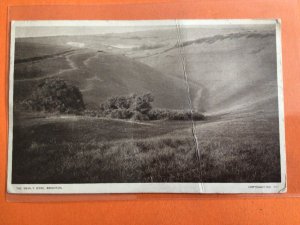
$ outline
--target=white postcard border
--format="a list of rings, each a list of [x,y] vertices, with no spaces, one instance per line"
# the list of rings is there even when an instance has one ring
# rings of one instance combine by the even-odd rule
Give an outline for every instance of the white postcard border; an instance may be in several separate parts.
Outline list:
[[[75,20],[69,21],[65,20],[41,21],[12,21],[11,25],[10,58],[9,81],[9,130],[7,184],[7,192],[13,194],[73,194],[126,193],[283,193],[287,192],[286,173],[285,134],[284,125],[284,103],[283,88],[282,65],[281,30],[281,23],[280,19],[232,19],[219,20],[214,20],[103,20],[91,21]],[[12,154],[13,132],[13,98],[14,76],[15,40],[16,27],[51,26],[138,26],[161,26],[172,25],[176,26],[176,24],[185,25],[243,25],[272,24],[276,25],[276,41],[277,63],[277,74],[278,96],[280,140],[281,183],[108,183],[68,184],[12,184]],[[203,187],[204,192],[201,191]]]

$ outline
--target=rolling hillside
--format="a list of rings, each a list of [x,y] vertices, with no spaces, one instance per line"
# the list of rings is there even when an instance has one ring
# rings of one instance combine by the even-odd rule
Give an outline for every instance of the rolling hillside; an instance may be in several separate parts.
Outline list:
[[[16,40],[16,50],[14,94],[15,102],[22,101],[34,90],[35,86],[45,78],[60,77],[79,87],[88,109],[96,108],[110,96],[150,92],[155,96],[154,107],[174,109],[190,109],[190,102],[193,108],[206,113],[204,121],[176,121],[172,120],[140,121],[123,120],[106,117],[93,117],[85,115],[56,115],[39,112],[25,112],[14,110],[13,166],[13,183],[69,183],[176,182],[212,182],[216,183],[229,182],[281,182],[281,173],[276,66],[276,51],[274,27],[233,27],[189,28],[183,27],[177,30],[175,26],[164,29],[114,34],[25,38]]]
[[[259,32],[252,31],[252,32],[239,33],[213,36],[209,38],[201,38],[190,41],[184,41],[188,38],[183,37],[182,43],[180,43],[187,74],[190,84],[197,83],[203,88],[193,97],[194,108],[204,105],[207,112],[211,113],[226,112],[245,109],[253,109],[254,105],[261,109],[273,112],[277,110],[277,89],[276,66],[276,54],[275,34],[269,31]],[[156,68],[165,74],[169,74],[178,77],[182,77],[182,68],[180,60],[178,47],[175,46],[167,51],[148,57],[139,58],[140,61]],[[265,104],[267,100],[268,104]]]
[[[33,87],[45,78],[60,77],[78,86],[83,94],[84,100],[88,108],[95,108],[109,97],[116,95],[127,95],[133,93],[139,94],[149,92],[153,93],[155,99],[154,106],[161,108],[183,109],[189,106],[188,99],[186,93],[186,85],[181,78],[164,75],[156,69],[121,54],[110,53],[103,51],[97,51],[86,48],[78,48],[68,52],[63,48],[61,54],[54,51],[53,57],[49,57],[49,54],[43,55],[37,53],[38,59],[30,54],[27,58],[23,58],[21,62],[16,61],[15,66],[15,100],[20,101],[27,97],[31,92]],[[26,43],[27,46],[31,44],[34,50],[35,43]],[[16,48],[17,53],[24,48]],[[55,50],[61,47],[54,46]],[[17,46],[23,46],[20,42]]]
[[[174,27],[166,29],[114,34],[25,38],[17,40],[16,55],[22,55],[18,52],[31,47],[38,56],[47,49],[47,45],[54,50],[55,57],[42,60],[37,63],[33,62],[20,63],[15,66],[16,78],[23,78],[53,76],[59,76],[72,81],[79,86],[87,103],[91,107],[97,107],[99,102],[112,95],[120,95],[133,93],[152,92],[156,97],[155,107],[180,109],[189,107],[188,96],[192,99],[193,108],[211,114],[246,111],[264,111],[272,113],[277,111],[276,47],[274,29],[270,27],[241,29],[237,32],[234,28],[229,28],[220,32],[220,28],[206,29],[187,28],[183,27],[180,32]],[[184,63],[190,91],[188,94],[183,69]],[[34,79],[26,81],[30,85],[38,81]],[[59,55],[58,50],[64,54]],[[73,52],[65,52],[71,49]]]

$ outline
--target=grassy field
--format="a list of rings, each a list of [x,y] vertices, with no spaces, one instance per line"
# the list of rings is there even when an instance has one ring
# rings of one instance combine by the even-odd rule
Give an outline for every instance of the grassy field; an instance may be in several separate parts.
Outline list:
[[[212,119],[205,121],[197,122],[196,126],[200,155],[199,159],[191,127],[191,121],[163,121],[139,124],[121,121],[113,121],[94,118],[77,117],[63,118],[57,117],[49,118],[29,119],[19,127],[17,120],[14,128],[13,175],[13,183],[74,183],[109,182],[243,182],[271,182],[280,181],[280,161],[278,137],[278,123],[276,118],[267,118],[257,115],[255,120],[253,117]]]

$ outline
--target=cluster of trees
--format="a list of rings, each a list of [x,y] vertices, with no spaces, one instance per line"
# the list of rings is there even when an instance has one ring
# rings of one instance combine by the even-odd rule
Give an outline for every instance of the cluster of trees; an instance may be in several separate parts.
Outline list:
[[[153,94],[149,93],[139,95],[135,94],[124,96],[117,96],[111,97],[101,104],[98,110],[90,111],[92,110],[85,110],[85,106],[83,100],[82,95],[78,87],[69,84],[64,80],[57,78],[47,79],[40,83],[28,99],[22,102],[22,105],[27,109],[35,111],[40,111],[52,113],[54,112],[76,114],[81,114],[89,116],[114,118],[121,119],[128,119],[144,121],[145,120],[161,120],[165,119],[172,120],[202,120],[205,118],[201,113],[188,111],[179,110],[155,109],[151,106],[154,100]]]
[[[126,96],[115,96],[108,99],[100,105],[100,110],[96,111],[86,111],[86,115],[87,114],[91,116],[106,117],[121,119],[144,120],[161,120],[165,119],[172,120],[203,120],[204,118],[203,114],[196,112],[187,111],[179,110],[159,109],[155,109],[152,107],[152,103],[154,100],[154,96],[150,93],[140,95],[134,94]]]
[[[41,82],[33,92],[29,98],[22,102],[23,107],[30,110],[37,111],[51,112],[68,113],[74,113],[76,114],[82,112],[85,108],[83,100],[82,95],[78,87],[69,84],[64,80],[57,78],[52,79],[47,79]]]
[[[127,96],[116,96],[108,98],[105,102],[100,105],[100,109],[101,113],[105,116],[109,116],[113,118],[125,119],[142,120],[148,120],[148,113],[152,108],[152,104],[150,104],[154,101],[154,97],[149,93],[145,94],[139,95],[136,94],[132,94]]]

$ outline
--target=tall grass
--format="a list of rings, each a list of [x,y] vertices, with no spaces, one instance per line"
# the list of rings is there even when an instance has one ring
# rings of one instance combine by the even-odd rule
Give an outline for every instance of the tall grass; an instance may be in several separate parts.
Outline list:
[[[125,182],[275,182],[280,181],[280,161],[278,135],[267,132],[268,127],[264,126],[258,127],[256,134],[265,133],[261,138],[252,136],[254,130],[247,128],[248,124],[243,122],[245,129],[240,128],[239,133],[230,133],[233,129],[237,129],[241,124],[228,125],[229,121],[224,124],[218,124],[220,132],[226,127],[231,130],[228,137],[225,132],[221,135],[210,133],[218,128],[212,124],[203,125],[203,132],[207,131],[207,136],[200,132],[198,136],[198,144],[201,158],[197,158],[195,140],[189,130],[182,130],[156,137],[151,137],[139,139],[118,139],[111,141],[99,141],[96,137],[92,138],[85,137],[68,140],[51,138],[37,139],[35,141],[23,140],[18,136],[18,141],[14,142],[13,165],[13,183],[80,183]]]

